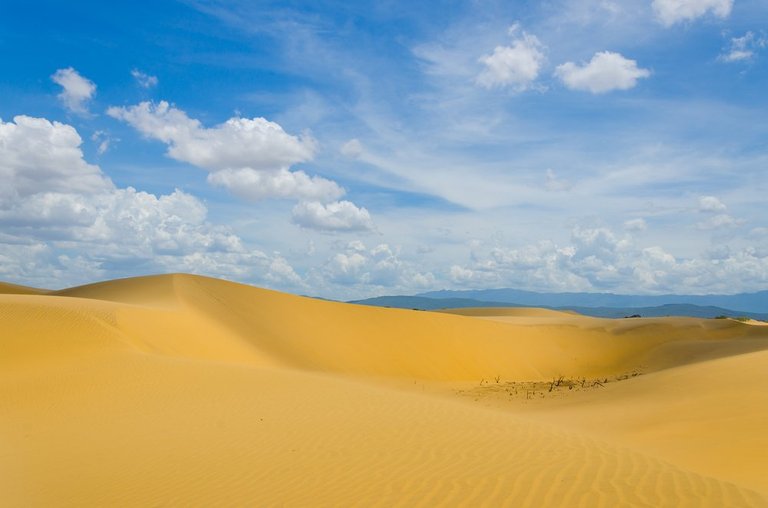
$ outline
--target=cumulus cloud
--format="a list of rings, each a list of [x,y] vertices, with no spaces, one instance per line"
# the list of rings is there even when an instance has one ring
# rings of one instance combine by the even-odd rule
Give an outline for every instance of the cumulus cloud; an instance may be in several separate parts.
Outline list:
[[[94,96],[96,89],[96,85],[88,79],[82,76],[73,68],[58,69],[51,77],[54,82],[62,87],[62,91],[58,96],[59,99],[67,109],[76,113],[83,114],[88,113],[86,103]]]
[[[551,192],[555,192],[564,191],[571,189],[572,185],[568,181],[558,177],[555,172],[551,169],[547,169],[545,175],[545,189]]]
[[[294,207],[292,214],[292,221],[301,227],[329,231],[353,231],[370,230],[374,227],[369,212],[364,208],[358,207],[353,203],[345,200],[324,204],[316,201],[306,202],[301,202]]]
[[[588,63],[582,65],[578,65],[572,62],[567,62],[558,66],[555,71],[555,75],[564,83],[567,88],[575,90],[588,91],[594,94],[600,94],[615,90],[627,90],[636,86],[638,79],[650,77],[650,70],[639,68],[635,60],[628,59],[617,53],[606,51],[596,53]]]
[[[82,140],[74,128],[65,124],[19,115],[11,122],[0,121],[0,180],[3,184],[0,188],[0,202],[5,203],[24,199],[36,194],[50,192],[83,194],[101,192],[112,188],[112,183],[105,177],[97,166],[88,163],[83,159],[80,147]]]
[[[659,246],[640,247],[629,235],[621,236],[606,228],[574,228],[570,241],[563,245],[548,241],[517,247],[493,247],[484,253],[474,252],[469,264],[456,264],[450,268],[447,275],[454,285],[461,287],[511,287],[545,291],[611,291],[630,294],[679,292],[698,293],[730,293],[736,288],[762,289],[768,281],[768,251],[762,252],[752,247],[739,250],[731,250],[714,257],[705,256],[689,258],[678,257]]]
[[[357,139],[353,138],[348,141],[341,146],[340,151],[344,156],[354,159],[358,158],[363,154],[364,150],[362,143]]]
[[[464,284],[470,282],[476,278],[476,271],[457,265],[452,265],[449,271],[450,277],[453,282],[460,284]]]
[[[345,193],[343,189],[331,180],[316,176],[311,177],[302,171],[292,171],[282,168],[275,171],[261,171],[250,168],[240,168],[238,169],[225,169],[213,172],[208,175],[207,179],[212,185],[224,187],[234,194],[244,199],[254,201],[271,198],[293,198],[326,201],[339,198]]]
[[[717,197],[713,196],[703,196],[699,198],[699,211],[704,212],[722,212],[727,209],[726,205],[720,201]]]
[[[753,32],[749,31],[741,37],[731,38],[729,47],[717,58],[721,61],[730,63],[750,60],[754,58],[758,50],[768,47],[768,39],[762,36],[756,36]]]
[[[134,78],[140,87],[148,89],[153,87],[158,84],[158,78],[155,76],[149,75],[137,69],[132,69],[131,74]]]
[[[296,287],[307,287],[303,280],[285,258],[277,254],[269,265],[269,269],[266,275],[266,278],[271,281],[280,284],[285,284]]]
[[[107,112],[110,116],[127,122],[145,136],[162,141],[169,146],[168,156],[211,171],[245,168],[261,171],[276,171],[289,168],[293,164],[312,160],[317,143],[309,136],[298,137],[286,133],[279,124],[260,118],[231,118],[225,122],[212,128],[205,128],[198,120],[189,118],[185,112],[172,106],[168,102],[162,101],[156,104],[145,102],[129,107],[110,107]]]
[[[704,230],[720,229],[725,228],[737,227],[743,225],[746,221],[739,219],[737,219],[728,214],[720,213],[719,214],[713,215],[696,224],[698,228]]]
[[[361,241],[355,240],[340,246],[339,252],[335,253],[313,277],[315,285],[322,286],[331,286],[335,285],[344,286],[348,292],[350,285],[366,288],[366,295],[370,296],[371,292],[376,293],[379,289],[388,291],[399,288],[409,290],[430,288],[436,279],[431,272],[423,272],[416,269],[413,264],[402,259],[397,249],[385,243],[379,244],[369,248]]]
[[[317,147],[316,141],[309,136],[296,136],[286,133],[279,124],[260,118],[232,118],[217,126],[207,128],[181,110],[162,100],[159,104],[145,102],[129,107],[112,107],[107,110],[110,116],[127,122],[147,137],[159,140],[168,145],[168,156],[194,165],[209,171],[208,182],[213,185],[223,187],[239,197],[253,201],[272,198],[295,199],[300,201],[293,213],[294,222],[304,227],[336,231],[370,229],[371,223],[369,212],[348,201],[338,201],[346,191],[332,180],[307,174],[303,171],[290,169],[293,164],[312,160]]]
[[[645,220],[641,218],[634,218],[636,219],[631,219],[624,222],[623,226],[626,231],[634,232],[645,231],[647,228],[647,224]]]
[[[74,127],[45,119],[18,116],[11,122],[0,122],[0,216],[0,279],[36,281],[43,286],[82,283],[108,272],[110,276],[150,271],[182,271],[229,277],[259,278],[270,272],[274,260],[261,252],[246,248],[239,237],[226,228],[208,223],[206,206],[195,197],[181,190],[164,195],[156,195],[131,188],[119,188],[94,165],[85,161],[80,147],[82,140]],[[275,265],[276,270],[288,273],[285,269]]]
[[[745,220],[737,219],[726,213],[727,207],[721,200],[714,196],[703,196],[699,198],[698,208],[698,212],[709,215],[706,219],[697,223],[696,228],[703,230],[711,230],[738,227],[744,224]]]
[[[486,88],[509,87],[516,91],[523,91],[531,88],[545,62],[544,47],[536,36],[523,32],[518,36],[519,25],[515,24],[510,28],[509,33],[515,38],[509,46],[497,46],[491,55],[482,56],[479,60],[485,67],[475,80],[477,84]]]
[[[733,0],[653,0],[652,7],[659,21],[667,27],[679,22],[692,20],[705,15],[710,12],[716,16],[721,18],[725,18],[729,16],[733,5]]]

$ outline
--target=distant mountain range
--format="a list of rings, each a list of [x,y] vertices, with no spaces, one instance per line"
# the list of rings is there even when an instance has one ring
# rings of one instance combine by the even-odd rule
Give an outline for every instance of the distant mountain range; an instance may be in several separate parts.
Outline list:
[[[445,290],[423,293],[416,296],[439,299],[458,298],[486,301],[512,303],[518,305],[542,307],[596,307],[629,308],[654,307],[672,304],[686,304],[700,306],[713,306],[743,312],[768,313],[768,291],[728,295],[620,295],[609,293],[542,293],[509,289],[491,289],[489,290],[477,290],[455,291]]]
[[[366,299],[350,301],[346,303],[351,303],[374,306],[422,310],[436,310],[450,308],[485,307],[520,307],[524,305],[517,305],[504,302],[493,302],[483,301],[467,298],[432,298],[420,296],[384,296]]]
[[[745,317],[761,320],[768,320],[768,291],[747,294],[729,295],[661,295],[657,296],[635,295],[618,295],[607,293],[541,293],[507,289],[455,291],[446,290],[430,292],[412,296],[386,296],[352,301],[348,303],[387,307],[426,310],[434,310],[448,308],[487,307],[539,307],[560,310],[571,310],[588,316],[616,318],[638,315],[645,317],[680,316],[711,318],[720,316]]]

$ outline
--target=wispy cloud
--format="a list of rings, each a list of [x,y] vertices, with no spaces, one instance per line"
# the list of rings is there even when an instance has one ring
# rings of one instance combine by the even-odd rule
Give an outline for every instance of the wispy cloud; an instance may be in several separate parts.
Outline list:
[[[110,148],[114,140],[107,132],[100,130],[96,130],[91,136],[92,141],[97,144],[97,153],[101,155],[105,154]]]
[[[134,78],[139,86],[143,88],[148,89],[158,85],[158,78],[155,76],[149,75],[137,69],[131,70],[131,74]]]
[[[768,47],[768,39],[764,36],[748,31],[743,36],[731,38],[729,46],[724,51],[718,58],[721,61],[729,63],[747,61],[754,59],[759,51]]]

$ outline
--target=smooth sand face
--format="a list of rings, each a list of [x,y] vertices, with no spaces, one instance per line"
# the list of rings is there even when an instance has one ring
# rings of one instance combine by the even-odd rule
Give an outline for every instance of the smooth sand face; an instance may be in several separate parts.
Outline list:
[[[373,308],[308,299],[201,277],[174,275],[121,280],[44,294],[0,289],[0,387],[0,486],[4,506],[586,506],[768,506],[768,390],[768,328],[731,321],[676,318],[604,320],[538,309],[452,314]],[[512,390],[523,386],[536,388],[534,398],[514,397]],[[547,392],[547,384],[562,377],[562,384]]]

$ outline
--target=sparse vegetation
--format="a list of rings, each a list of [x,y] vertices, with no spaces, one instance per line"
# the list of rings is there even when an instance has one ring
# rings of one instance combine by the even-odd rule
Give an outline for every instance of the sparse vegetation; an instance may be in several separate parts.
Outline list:
[[[457,393],[470,396],[476,401],[480,401],[487,397],[497,397],[502,396],[506,399],[524,398],[526,400],[538,399],[555,396],[564,396],[566,393],[601,388],[610,383],[625,380],[642,375],[641,371],[637,369],[629,372],[611,377],[591,378],[582,377],[578,378],[570,378],[562,375],[554,378],[550,381],[510,381],[502,383],[499,375],[492,377],[495,384],[484,378],[480,380],[479,386],[466,390],[457,390]]]
[[[733,316],[735,317],[724,315],[719,315],[714,318],[715,319],[730,319],[735,320],[741,322],[747,322],[751,320],[752,319],[746,316]]]

